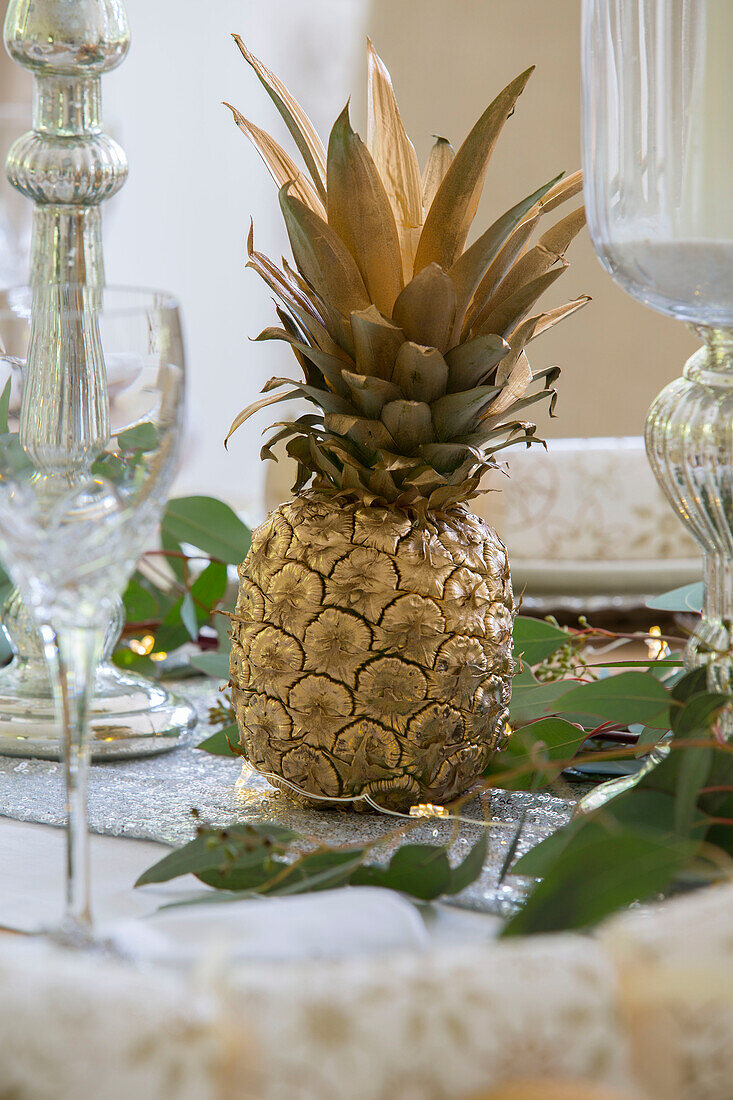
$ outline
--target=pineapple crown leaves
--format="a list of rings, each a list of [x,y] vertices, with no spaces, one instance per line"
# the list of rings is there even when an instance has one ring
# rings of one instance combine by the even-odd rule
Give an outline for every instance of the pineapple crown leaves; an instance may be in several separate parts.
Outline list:
[[[255,412],[274,403],[299,398],[317,411],[277,423],[261,457],[274,458],[273,446],[282,441],[298,465],[296,492],[309,484],[352,498],[425,512],[447,508],[476,494],[483,474],[497,465],[496,453],[513,444],[538,442],[535,426],[519,415],[532,404],[546,399],[553,415],[559,367],[532,372],[525,350],[530,342],[589,302],[585,295],[547,311],[536,311],[538,299],[567,268],[566,251],[586,220],[582,205],[531,241],[546,215],[581,192],[581,173],[555,178],[515,204],[466,247],[493,149],[533,70],[522,72],[488,106],[456,153],[445,138],[437,137],[421,175],[415,150],[405,131],[388,71],[369,40],[366,142],[351,127],[348,104],[336,120],[326,149],[304,109],[235,34],[235,41],[280,113],[303,160],[303,171],[273,138],[228,104],[236,124],[254,145],[276,183],[295,267],[284,258],[280,266],[255,249],[252,225],[247,240],[248,263],[272,290],[281,326],[266,328],[257,339],[290,343],[303,377],[270,379],[260,398],[236,416],[226,439]]]

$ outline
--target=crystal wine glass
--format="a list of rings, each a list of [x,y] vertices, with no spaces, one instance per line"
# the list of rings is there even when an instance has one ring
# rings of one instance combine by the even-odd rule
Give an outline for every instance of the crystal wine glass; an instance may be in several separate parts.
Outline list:
[[[58,720],[63,729],[67,810],[67,892],[63,936],[75,944],[91,939],[86,801],[89,756],[88,715],[93,678],[117,602],[141,553],[154,534],[177,465],[183,413],[184,360],[178,309],[171,297],[158,292],[94,289],[78,285],[11,290],[0,296],[0,333],[6,357],[27,347],[27,362],[19,355],[22,386],[21,405],[8,404],[9,386],[0,405],[0,556],[39,628],[53,686]],[[34,363],[37,377],[55,366],[58,385],[55,402],[40,401],[34,384]],[[48,350],[61,348],[57,363],[48,363]]]
[[[651,406],[646,427],[647,450],[651,466],[669,500],[702,549],[706,596],[701,620],[684,654],[688,668],[706,666],[709,689],[730,693],[733,688],[733,202],[731,198],[733,159],[730,126],[733,115],[733,68],[729,61],[733,38],[733,3],[729,0],[583,0],[583,159],[588,223],[594,246],[603,265],[621,286],[644,304],[688,323],[706,343],[686,364],[683,377],[669,384]],[[722,719],[726,734],[733,733],[733,711],[727,710]]]

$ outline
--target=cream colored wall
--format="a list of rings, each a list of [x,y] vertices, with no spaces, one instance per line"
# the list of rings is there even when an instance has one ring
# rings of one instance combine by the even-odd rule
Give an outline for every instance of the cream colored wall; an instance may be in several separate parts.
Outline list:
[[[538,66],[494,154],[477,223],[484,226],[520,198],[562,170],[569,172],[580,166],[580,0],[372,0],[368,21],[374,44],[391,70],[405,123],[423,161],[435,132],[459,143],[486,105],[508,81],[532,63]],[[646,309],[619,290],[597,262],[585,231],[569,251],[571,267],[547,294],[547,302],[554,305],[586,292],[594,302],[533,344],[532,363],[537,368],[556,362],[563,367],[556,420],[539,420],[543,433],[554,436],[640,434],[650,401],[668,381],[679,374],[683,362],[696,346],[695,338],[678,323]]]
[[[233,414],[254,397],[270,374],[287,374],[293,363],[286,348],[250,344],[247,340],[273,319],[270,298],[253,273],[244,271],[244,241],[250,214],[254,212],[258,246],[276,256],[285,242],[273,187],[255,153],[235,130],[219,100],[227,98],[287,142],[273,108],[230,42],[229,31],[238,30],[303,101],[324,134],[352,90],[353,121],[363,132],[363,35],[366,27],[392,71],[407,126],[423,159],[436,132],[459,142],[497,90],[532,62],[538,67],[496,151],[477,223],[483,225],[554,174],[579,166],[579,0],[313,0],[307,7],[302,0],[217,0],[203,20],[198,0],[126,0],[134,38],[130,56],[118,72],[105,78],[105,107],[129,154],[132,175],[106,220],[106,252],[109,281],[164,285],[181,296],[188,339],[191,387],[189,439],[178,491],[214,492],[255,515],[260,511],[265,471],[258,457],[265,414],[253,420],[234,438],[227,456],[220,442]],[[639,434],[650,400],[678,371],[695,342],[679,324],[654,314],[627,298],[600,269],[585,234],[571,249],[572,267],[547,297],[554,304],[587,291],[595,300],[587,309],[536,342],[532,361],[537,368],[554,361],[564,366],[557,420],[539,423],[547,436]],[[29,82],[1,52],[0,101],[27,96]],[[292,472],[267,465],[269,475],[289,488]]]

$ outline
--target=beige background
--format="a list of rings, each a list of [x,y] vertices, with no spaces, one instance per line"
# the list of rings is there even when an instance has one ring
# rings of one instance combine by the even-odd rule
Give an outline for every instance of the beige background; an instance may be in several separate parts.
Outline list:
[[[373,42],[391,70],[406,127],[416,144],[422,162],[435,132],[459,142],[497,91],[527,66],[537,67],[494,154],[477,222],[485,226],[499,213],[561,171],[571,172],[580,165],[580,0],[373,0],[369,24]],[[555,421],[540,422],[547,435],[564,436],[641,434],[648,406],[662,387],[680,372],[683,362],[699,343],[676,321],[651,312],[618,289],[596,260],[586,230],[567,253],[572,266],[550,290],[545,300],[553,305],[588,292],[594,302],[532,345],[535,368],[557,362],[563,369]]]
[[[214,492],[254,515],[261,508],[264,472],[258,458],[264,412],[237,434],[225,455],[221,441],[234,414],[255,397],[269,375],[287,373],[293,364],[286,349],[247,342],[273,318],[268,292],[244,266],[244,242],[251,212],[254,216],[257,246],[277,258],[285,244],[273,185],[254,151],[234,128],[220,100],[227,99],[286,143],[288,139],[270,102],[230,41],[229,32],[237,30],[304,103],[324,136],[351,91],[354,123],[363,133],[364,35],[368,31],[391,70],[407,127],[423,160],[436,132],[458,144],[499,89],[530,63],[538,67],[496,149],[477,223],[481,227],[563,168],[569,172],[579,166],[580,60],[580,0],[309,0],[216,0],[204,7],[199,0],[126,0],[134,41],[127,61],[104,81],[106,114],[130,156],[130,179],[105,216],[107,267],[109,281],[164,286],[181,297],[188,340],[191,387],[189,439],[178,491]],[[594,303],[534,344],[533,366],[562,365],[557,420],[539,420],[542,435],[563,436],[640,434],[650,400],[677,374],[696,341],[680,324],[649,311],[626,296],[601,269],[585,232],[568,253],[572,266],[546,297],[551,305],[588,292]],[[0,58],[0,98],[15,98],[23,94],[4,51]]]

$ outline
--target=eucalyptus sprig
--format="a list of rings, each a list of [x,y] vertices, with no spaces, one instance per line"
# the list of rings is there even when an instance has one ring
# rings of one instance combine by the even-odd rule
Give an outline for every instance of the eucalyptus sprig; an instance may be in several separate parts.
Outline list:
[[[581,660],[560,679],[540,680],[537,671],[578,637],[622,638],[581,623],[576,633],[549,621],[518,617],[514,634],[517,664],[510,710],[510,736],[484,777],[484,786],[523,790],[551,789],[565,769],[593,762],[642,761],[641,773],[595,811],[576,813],[571,822],[515,862],[516,844],[511,849],[506,871],[540,880],[530,891],[525,905],[505,924],[504,936],[590,927],[622,907],[733,875],[733,746],[717,739],[715,721],[733,698],[707,690],[704,668],[686,674],[677,658],[644,662],[616,660],[589,670]],[[420,897],[434,897],[439,881],[438,866],[445,877],[448,849],[437,847],[421,854],[421,846],[402,845],[387,868],[369,868],[370,847],[359,850],[359,871],[341,873],[352,850],[328,849],[333,869],[321,869],[317,860],[297,881],[298,891],[367,880]],[[223,754],[238,752],[236,726],[231,724],[198,747]],[[689,609],[698,592],[686,589],[662,599],[666,610]],[[471,854],[471,882],[480,874],[478,845]],[[457,804],[447,809],[457,815],[462,807]]]
[[[386,864],[373,863],[375,849],[391,838],[359,846],[335,847],[322,844],[310,851],[303,851],[304,839],[294,832],[272,823],[234,825],[224,830],[200,823],[195,839],[165,857],[141,875],[135,886],[164,882],[191,873],[206,885],[225,893],[230,900],[258,896],[285,896],[349,885],[369,885],[392,889],[422,900],[430,900],[458,893],[475,880],[482,871],[487,851],[487,835],[483,833],[462,862],[452,868],[445,847],[437,845],[402,844]],[[206,893],[200,900],[209,901],[212,897]]]

